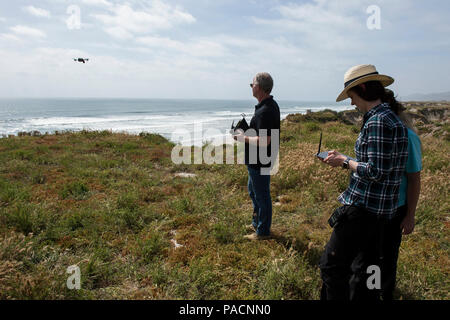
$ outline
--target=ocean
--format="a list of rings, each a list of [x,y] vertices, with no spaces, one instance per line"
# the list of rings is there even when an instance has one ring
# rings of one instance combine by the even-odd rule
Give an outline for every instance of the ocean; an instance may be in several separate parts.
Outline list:
[[[41,99],[0,99],[0,137],[11,135],[16,135],[20,132],[38,131],[42,133],[52,133],[56,131],[109,130],[113,132],[126,132],[132,134],[138,134],[142,132],[157,133],[176,143],[180,143],[184,145],[200,145],[207,141],[215,143],[229,142],[229,132],[232,122],[241,119],[241,114],[245,114],[245,119],[250,122],[257,100],[214,100],[150,99],[76,99],[63,98]],[[326,109],[330,109],[338,111],[355,109],[348,104],[328,102],[286,101],[278,100],[282,119],[292,113],[305,113],[308,109],[315,111]]]

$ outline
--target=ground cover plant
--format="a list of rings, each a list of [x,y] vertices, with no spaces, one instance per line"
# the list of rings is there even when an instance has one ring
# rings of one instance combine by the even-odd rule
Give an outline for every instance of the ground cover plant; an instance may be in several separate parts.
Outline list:
[[[176,165],[169,159],[174,145],[159,135],[149,134],[131,135],[106,131],[63,132],[45,135],[24,135],[0,139],[0,299],[318,299],[321,283],[317,263],[331,232],[326,220],[337,205],[336,197],[347,187],[348,171],[327,167],[315,158],[320,131],[324,132],[322,150],[336,149],[351,156],[359,127],[325,112],[307,116],[292,115],[282,122],[280,171],[272,179],[271,190],[273,202],[273,239],[253,243],[245,240],[245,225],[250,223],[252,208],[247,192],[247,173],[244,165]],[[434,131],[427,127],[421,131],[423,154],[422,191],[416,215],[415,233],[404,238],[400,251],[396,299],[449,299],[449,203],[450,149],[448,123],[439,123]],[[69,290],[66,285],[67,267],[78,265],[81,272],[81,290]],[[191,172],[192,176],[179,175]]]

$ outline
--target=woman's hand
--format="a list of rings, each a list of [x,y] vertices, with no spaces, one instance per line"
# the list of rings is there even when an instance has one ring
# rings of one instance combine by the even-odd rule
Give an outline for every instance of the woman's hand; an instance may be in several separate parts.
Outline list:
[[[333,167],[341,167],[346,159],[346,157],[340,153],[334,150],[331,151],[329,151],[328,156],[324,159],[322,161],[328,164]]]

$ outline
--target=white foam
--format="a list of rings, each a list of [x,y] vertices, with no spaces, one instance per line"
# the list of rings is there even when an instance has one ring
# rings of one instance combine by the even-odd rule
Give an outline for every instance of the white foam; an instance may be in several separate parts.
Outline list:
[[[194,104],[191,110],[171,112],[163,110],[159,113],[134,113],[131,109],[129,114],[123,113],[119,115],[106,115],[109,111],[105,108],[105,115],[100,116],[47,116],[36,116],[25,118],[22,114],[13,118],[0,119],[0,135],[16,134],[22,131],[32,131],[49,132],[69,130],[77,131],[82,130],[110,130],[114,132],[127,132],[133,134],[143,132],[158,133],[171,140],[173,132],[177,129],[181,129],[191,133],[190,139],[183,139],[182,144],[187,145],[201,145],[207,141],[218,141],[222,139],[226,142],[232,141],[229,131],[232,122],[240,120],[243,112],[248,123],[253,115],[253,109],[245,107],[238,111],[226,108],[217,111],[213,108],[206,110],[196,110]],[[309,109],[315,111],[329,109],[340,111],[353,109],[353,106],[340,106],[324,104],[320,106],[306,107],[301,105],[281,108],[281,118],[285,119],[288,114],[297,113],[305,113]],[[194,135],[194,131],[201,123],[201,134]]]
[[[239,117],[244,113],[246,116],[252,113],[250,112],[242,112],[224,111],[219,111],[214,113],[216,115],[226,117]]]
[[[151,116],[147,115],[148,116],[122,116],[100,117],[44,117],[25,119],[24,122],[30,125],[39,126],[64,125],[73,125],[81,124],[100,123],[117,122],[140,121],[168,120],[170,120],[172,116],[156,115]]]

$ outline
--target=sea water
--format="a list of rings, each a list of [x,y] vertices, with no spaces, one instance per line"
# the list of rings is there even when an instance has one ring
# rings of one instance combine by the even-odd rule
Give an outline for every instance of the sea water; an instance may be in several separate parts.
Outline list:
[[[157,133],[176,143],[180,143],[184,145],[199,145],[208,141],[224,138],[224,143],[229,141],[229,130],[233,121],[237,122],[242,118],[241,114],[245,114],[245,118],[249,123],[255,109],[256,100],[219,100],[145,99],[75,99],[63,98],[41,99],[0,99],[0,137],[10,135],[16,135],[20,132],[38,131],[42,133],[52,133],[56,131],[107,130],[114,132],[126,132],[132,134],[138,134],[142,132]],[[348,103],[293,101],[276,100],[280,107],[281,116],[283,120],[288,114],[297,113],[304,113],[308,110],[315,111],[327,109],[338,111],[354,109]],[[190,133],[181,137],[177,133],[183,132]],[[200,134],[194,134],[195,130],[201,130]]]

